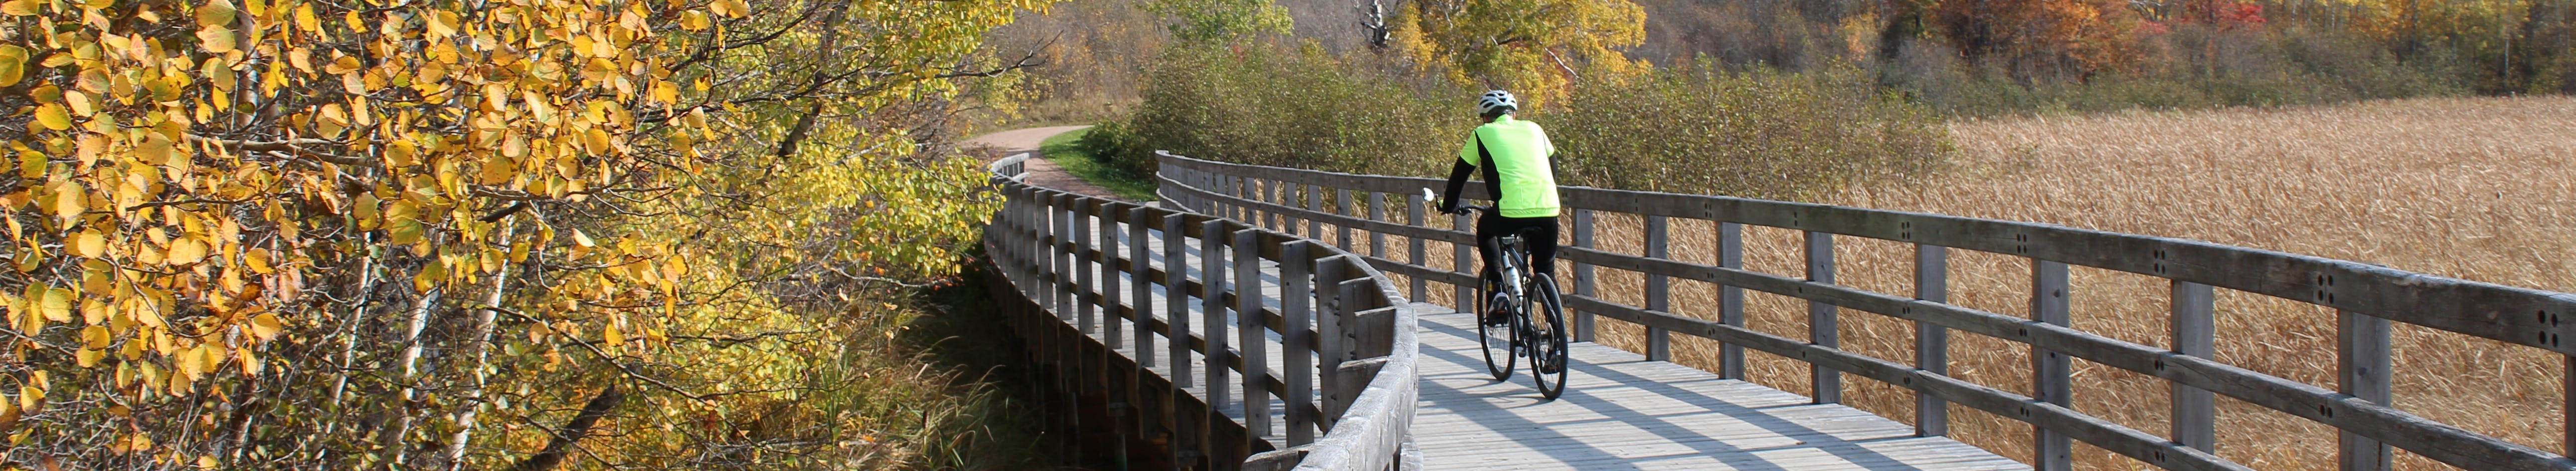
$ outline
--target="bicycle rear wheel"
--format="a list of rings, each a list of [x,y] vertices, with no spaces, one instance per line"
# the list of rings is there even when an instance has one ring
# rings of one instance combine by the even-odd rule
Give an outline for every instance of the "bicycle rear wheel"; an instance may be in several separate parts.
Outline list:
[[[1555,400],[1564,390],[1569,371],[1568,332],[1559,297],[1552,277],[1542,273],[1534,276],[1525,292],[1529,294],[1527,311],[1533,337],[1529,339],[1532,374],[1537,387],[1546,399]]]
[[[1490,374],[1498,381],[1507,380],[1513,373],[1518,357],[1513,347],[1519,340],[1519,330],[1515,322],[1490,323],[1488,317],[1495,315],[1493,311],[1502,310],[1501,315],[1506,319],[1513,317],[1509,312],[1512,307],[1505,303],[1496,303],[1502,296],[1498,293],[1489,293],[1478,306],[1476,324],[1482,344],[1483,355]]]

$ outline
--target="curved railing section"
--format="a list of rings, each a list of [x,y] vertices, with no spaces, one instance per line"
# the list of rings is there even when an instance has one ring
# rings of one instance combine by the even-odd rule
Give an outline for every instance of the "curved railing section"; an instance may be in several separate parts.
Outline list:
[[[991,163],[992,181],[1006,202],[986,231],[985,244],[995,271],[1044,315],[1013,318],[1014,329],[1044,350],[1066,356],[1103,357],[1074,360],[1084,381],[1114,382],[1116,377],[1138,378],[1122,392],[1111,386],[1110,399],[1156,417],[1145,426],[1170,434],[1176,462],[1208,461],[1216,469],[1336,471],[1389,471],[1407,460],[1418,393],[1416,315],[1384,274],[1350,253],[1297,237],[1214,216],[1069,193],[1022,183],[1023,157]]]
[[[2390,322],[2400,322],[2573,356],[2576,344],[2561,339],[2576,332],[2576,295],[2440,277],[2345,261],[2188,240],[2088,230],[2053,225],[1739,198],[1567,187],[1560,191],[1573,241],[1558,254],[1575,272],[1568,308],[1577,311],[1576,340],[1590,340],[1594,315],[1643,325],[1648,359],[1666,360],[1671,333],[1721,341],[1720,377],[1743,379],[1743,348],[1809,363],[1815,401],[1840,402],[1842,372],[1909,389],[1915,394],[1918,434],[1947,434],[1946,404],[1961,405],[2034,425],[2035,469],[2071,469],[2070,443],[2077,440],[2169,470],[2250,470],[2213,454],[2217,394],[2339,429],[2339,460],[2344,470],[2390,470],[2393,447],[2467,470],[2576,470],[2570,458],[2429,419],[2390,406]],[[1421,189],[1444,184],[1434,179],[1349,174],[1211,162],[1164,153],[1160,157],[1160,192],[1167,204],[1320,237],[1333,232],[1346,248],[1365,238],[1362,258],[1382,270],[1411,278],[1413,299],[1424,299],[1428,282],[1451,284],[1463,300],[1475,277],[1454,267],[1471,267],[1471,234],[1428,225]],[[2338,310],[2338,382],[2330,388],[2282,378],[2214,359],[2214,288],[2282,298]],[[2067,326],[2068,266],[2085,266],[2162,278],[2171,284],[2172,349],[2135,343]],[[2165,380],[2170,386],[2170,435],[2160,437],[2070,408],[2070,357]],[[1950,249],[1997,253],[2031,260],[2031,318],[2016,317],[1945,303]],[[1881,293],[1832,283],[1833,246],[1838,236],[1915,243],[1914,294]],[[1952,329],[2023,344],[2033,349],[2033,389],[2028,394],[1989,387],[1948,375],[1947,334]],[[1914,322],[1914,364],[1838,349],[1837,308]],[[1808,277],[1797,278],[1744,270],[1742,227],[1748,225],[1803,231]],[[1800,340],[1753,330],[1744,326],[1744,289],[1807,300],[1809,337]],[[1666,228],[1674,218],[1717,222],[1718,253],[1715,265],[1682,261],[1668,253]],[[1598,247],[1593,220],[1606,213],[1633,215],[1643,221],[1642,253],[1622,253]],[[1668,297],[1673,279],[1720,286],[1716,320],[1675,314]],[[1594,266],[1642,273],[1645,307],[1623,304],[1597,296]],[[1427,261],[1425,241],[1452,245],[1453,261],[1440,268]],[[1389,235],[1410,239],[1402,261],[1386,252]],[[1464,217],[1454,217],[1449,228],[1469,227]],[[1393,223],[1399,208],[1408,220]]]

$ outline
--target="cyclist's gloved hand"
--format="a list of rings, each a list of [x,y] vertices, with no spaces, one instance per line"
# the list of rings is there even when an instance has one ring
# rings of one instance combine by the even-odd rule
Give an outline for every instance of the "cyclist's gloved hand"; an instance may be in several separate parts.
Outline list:
[[[1459,214],[1462,210],[1460,209],[1456,200],[1443,198],[1437,206],[1439,211],[1444,214]]]

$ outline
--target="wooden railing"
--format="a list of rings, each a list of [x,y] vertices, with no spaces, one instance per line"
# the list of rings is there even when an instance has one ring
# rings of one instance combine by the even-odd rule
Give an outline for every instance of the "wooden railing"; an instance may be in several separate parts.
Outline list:
[[[2339,461],[2343,470],[2390,470],[2392,446],[2467,470],[2576,470],[2570,458],[2414,415],[2390,406],[2390,321],[2401,322],[2569,355],[2576,354],[2576,343],[2561,343],[2576,315],[2576,295],[2444,278],[2359,263],[2177,239],[2077,229],[2064,226],[1737,198],[1568,187],[1561,189],[1573,245],[1559,250],[1574,272],[1567,308],[1577,311],[1576,340],[1590,340],[1595,315],[1643,325],[1648,359],[1668,360],[1671,333],[1721,341],[1720,376],[1743,379],[1745,347],[1809,364],[1813,399],[1822,404],[1841,400],[1840,374],[1853,374],[1913,391],[1919,435],[1948,434],[1947,404],[1957,404],[2035,425],[2033,462],[2040,471],[2071,469],[2070,441],[2080,441],[2169,470],[2250,470],[2211,453],[2216,440],[2214,395],[2222,395],[2339,429]],[[1177,207],[1320,234],[1328,224],[1350,246],[1354,229],[1367,234],[1367,260],[1381,270],[1413,278],[1413,298],[1424,299],[1427,282],[1451,284],[1465,301],[1474,276],[1426,263],[1424,241],[1452,244],[1453,267],[1470,267],[1472,235],[1425,225],[1421,190],[1445,184],[1435,179],[1346,174],[1215,162],[1161,154],[1160,193]],[[2339,310],[2337,388],[2327,388],[2269,375],[2213,359],[2215,287],[2287,299]],[[2071,264],[2150,276],[2170,282],[2172,349],[2134,343],[2068,327],[2066,291]],[[2143,432],[2070,408],[2069,357],[2162,379],[2170,385],[2170,437]],[[2031,319],[1946,304],[1950,249],[2023,256],[2031,261]],[[1947,334],[1953,329],[2027,345],[2032,350],[2034,391],[2024,395],[1948,376]],[[1879,293],[1833,283],[1833,247],[1837,236],[1915,243],[1914,294]],[[1849,309],[1913,322],[1916,363],[1908,364],[1838,349],[1836,310]],[[1802,279],[1743,269],[1743,229],[1747,225],[1803,231],[1808,275]],[[1745,328],[1744,302],[1747,289],[1808,301],[1808,339],[1795,339]],[[1716,265],[1684,262],[1669,254],[1667,229],[1672,218],[1715,221],[1719,254]],[[1643,253],[1618,253],[1597,247],[1595,218],[1619,212],[1644,221]],[[1676,314],[1668,293],[1676,278],[1721,286],[1716,320]],[[1608,301],[1596,293],[1594,266],[1643,273],[1645,307]],[[1388,235],[1410,238],[1404,261],[1384,256]],[[1401,201],[1409,222],[1391,222],[1392,201]],[[2570,401],[2576,401],[2576,373],[2563,380]],[[1471,197],[1488,199],[1480,185],[1470,185]],[[1449,227],[1470,227],[1461,215]]]
[[[1350,253],[1228,219],[1063,192],[1020,182],[1020,161],[995,162],[993,181],[1007,202],[986,231],[987,249],[996,271],[1042,315],[1013,317],[1014,327],[1042,355],[1088,357],[1060,361],[1079,389],[1113,391],[1101,395],[1131,408],[1141,418],[1134,426],[1172,437],[1173,462],[1184,468],[1203,459],[1214,469],[1293,469],[1315,471],[1377,471],[1397,469],[1410,451],[1410,428],[1418,396],[1416,316],[1384,275]],[[1275,263],[1277,295],[1264,295],[1264,262]],[[1269,435],[1273,419],[1282,420],[1285,437]],[[1280,371],[1270,369],[1273,354],[1280,355]],[[1224,416],[1239,410],[1240,423]],[[1285,410],[1270,410],[1275,397]]]

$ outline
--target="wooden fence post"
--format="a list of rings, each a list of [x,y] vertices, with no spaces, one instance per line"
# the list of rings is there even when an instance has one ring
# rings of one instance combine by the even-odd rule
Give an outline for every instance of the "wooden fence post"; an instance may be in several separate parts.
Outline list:
[[[1185,397],[1193,378],[1188,339],[1191,323],[1187,303],[1190,296],[1186,289],[1190,267],[1187,248],[1190,239],[1185,235],[1187,216],[1176,213],[1164,217],[1162,239],[1166,273],[1164,283],[1166,327],[1165,334],[1170,388],[1162,405],[1164,422],[1171,430],[1171,457],[1176,471],[1187,466],[1189,453],[1199,453],[1195,443],[1201,435],[1194,430],[1198,424],[1184,419],[1176,398]]]
[[[1594,248],[1595,244],[1592,223],[1594,216],[1592,210],[1577,208],[1572,210],[1572,218],[1573,246],[1580,248]],[[1593,266],[1577,262],[1571,264],[1570,268],[1573,279],[1574,294],[1578,296],[1591,297],[1596,295],[1594,271]],[[1596,332],[1596,319],[1594,313],[1577,310],[1575,314],[1573,334],[1570,340],[1577,342],[1590,342],[1595,340]]]
[[[1298,241],[1282,245],[1279,261],[1280,306],[1283,319],[1280,354],[1283,362],[1280,374],[1286,390],[1282,396],[1288,444],[1293,447],[1314,441],[1315,419],[1306,414],[1313,393],[1312,379],[1316,373],[1313,364],[1314,340],[1310,335],[1313,322],[1312,295],[1309,276],[1311,260],[1309,246],[1312,241]]]
[[[1261,234],[1253,230],[1235,232],[1231,253],[1234,260],[1235,327],[1239,340],[1236,346],[1242,365],[1239,371],[1242,383],[1243,423],[1247,430],[1247,437],[1266,437],[1269,429],[1269,406],[1267,384],[1267,329],[1262,312],[1265,298],[1261,283],[1261,270],[1258,244]]]
[[[1128,280],[1132,286],[1129,303],[1131,309],[1134,346],[1139,377],[1156,361],[1152,343],[1151,321],[1155,317],[1151,299],[1154,290],[1150,275],[1152,268],[1150,258],[1150,208],[1139,206],[1129,210],[1127,221],[1128,257],[1130,261]]]
[[[1452,216],[1452,228],[1470,234],[1471,243],[1463,243],[1453,244],[1453,267],[1455,271],[1461,271],[1471,277],[1479,277],[1481,272],[1478,266],[1470,263],[1475,258],[1475,250],[1472,235],[1474,231],[1470,217],[1463,212]],[[1477,283],[1455,285],[1455,299],[1459,305],[1458,312],[1474,312],[1480,305],[1480,299],[1474,299],[1479,295]]]
[[[1646,231],[1645,238],[1646,257],[1656,259],[1669,259],[1667,219],[1663,216],[1645,216]],[[1651,311],[1669,313],[1669,280],[1662,274],[1648,273],[1645,278],[1646,308]],[[1670,361],[1669,333],[1665,329],[1649,327],[1646,332],[1646,359],[1650,361]]]
[[[2339,311],[2338,346],[2338,391],[2375,404],[2391,405],[2390,366],[2390,324],[2388,320],[2356,312]],[[2341,432],[2339,442],[2339,469],[2343,471],[2386,471],[2392,469],[2392,450],[2387,444],[2348,432]],[[2331,279],[2324,282],[2331,293]]]
[[[1318,407],[1324,415],[1318,418],[1328,431],[1348,404],[1345,398],[1340,398],[1334,392],[1339,391],[1341,378],[1336,373],[1337,365],[1350,359],[1347,353],[1348,342],[1341,314],[1347,301],[1342,284],[1353,270],[1352,263],[1366,263],[1347,256],[1336,256],[1317,260],[1313,286],[1317,300],[1313,316],[1316,327],[1314,341],[1319,376],[1318,387],[1322,391],[1323,401]]]
[[[1091,251],[1095,241],[1092,237],[1092,209],[1097,201],[1091,198],[1075,198],[1071,208],[1071,240],[1067,248],[1072,255],[1075,284],[1071,289],[1076,314],[1075,321],[1076,332],[1087,335],[1094,333],[1095,312],[1098,296],[1088,291],[1098,286],[1095,277],[1100,259]]]
[[[1428,218],[1424,196],[1409,193],[1404,196],[1408,204],[1410,224],[1416,227],[1428,228]],[[1426,244],[1422,237],[1408,237],[1409,255],[1408,263],[1415,266],[1427,266]],[[1411,280],[1410,298],[1417,301],[1427,301],[1427,291],[1428,279],[1415,275]]]
[[[1204,343],[1202,354],[1202,394],[1208,408],[1204,411],[1206,424],[1199,429],[1204,435],[1202,443],[1212,460],[1221,459],[1220,450],[1230,449],[1217,430],[1217,422],[1226,420],[1221,411],[1227,407],[1229,374],[1226,329],[1228,322],[1224,297],[1228,290],[1226,273],[1229,263],[1222,254],[1230,238],[1226,220],[1210,220],[1203,229],[1200,248],[1202,295],[1201,337]]]
[[[1823,284],[1834,284],[1834,270],[1833,234],[1807,230],[1804,234],[1808,281]],[[1828,348],[1839,348],[1837,307],[1830,303],[1810,300],[1808,312],[1811,343]],[[1838,371],[1810,362],[1812,401],[1817,404],[1839,403],[1841,398],[1841,377]]]
[[[1384,193],[1371,191],[1367,192],[1368,196],[1367,209],[1367,216],[1370,221],[1379,222],[1386,222]],[[1385,258],[1384,249],[1386,237],[1384,232],[1373,230],[1369,234],[1369,241],[1368,256]]]
[[[1718,228],[1720,266],[1725,268],[1742,269],[1743,260],[1742,223],[1720,222]],[[1745,326],[1745,295],[1742,288],[1730,285],[1720,287],[1720,324],[1739,327]],[[1722,379],[1746,379],[1743,347],[1737,344],[1727,343],[1721,345],[1719,374]]]
[[[1074,242],[1067,239],[1071,234],[1075,216],[1079,214],[1073,208],[1077,199],[1073,194],[1063,194],[1056,197],[1057,205],[1050,209],[1053,221],[1050,248],[1051,258],[1055,259],[1054,284],[1055,313],[1060,322],[1073,322],[1078,298],[1077,288],[1074,284],[1075,256],[1072,249]]]
[[[1118,223],[1122,212],[1118,211],[1115,202],[1104,200],[1099,202],[1099,209],[1095,217],[1098,224],[1098,282],[1100,318],[1099,326],[1106,350],[1111,355],[1125,345],[1124,331],[1120,321],[1124,318],[1117,312],[1123,303],[1118,263],[1121,259]]]
[[[1936,303],[1947,303],[1947,264],[1946,247],[1918,243],[1916,252],[1915,275],[1915,297],[1919,300]],[[1919,320],[1914,322],[1916,367],[1934,374],[1947,375],[1947,329],[1939,325]],[[1918,390],[1914,392],[1916,402],[1916,432],[1918,436],[1942,436],[1947,434],[1948,427],[1947,402],[1936,396]]]
[[[2031,306],[2032,319],[2039,322],[2062,326],[2069,324],[2067,295],[2068,266],[2060,262],[2033,259]],[[2071,400],[2070,359],[2062,354],[2033,346],[2031,356],[2033,363],[2033,399],[2061,406],[2068,406]],[[2034,471],[2071,471],[2071,441],[2065,434],[2034,425]]]
[[[1337,189],[1333,199],[1335,208],[1333,214],[1347,216],[1354,216],[1353,190]],[[1356,246],[1353,242],[1353,229],[1350,224],[1336,224],[1336,246],[1344,252],[1351,252]]]
[[[2170,299],[2172,344],[2177,354],[2214,359],[2214,289],[2211,285],[2181,281],[2172,281]],[[2171,385],[2171,438],[2176,442],[2206,452],[2215,451],[2215,405],[2213,392],[2177,383]]]

